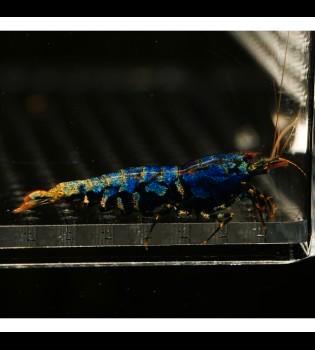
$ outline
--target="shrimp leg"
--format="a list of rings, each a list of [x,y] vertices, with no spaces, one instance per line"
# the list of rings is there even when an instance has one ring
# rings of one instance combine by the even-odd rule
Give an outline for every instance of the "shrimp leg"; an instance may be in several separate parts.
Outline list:
[[[233,219],[234,215],[235,214],[231,212],[225,213],[222,212],[217,214],[216,220],[218,223],[219,224],[217,228],[208,238],[208,239],[202,242],[203,245],[207,245],[211,240],[218,232],[223,230],[226,225]],[[210,217],[212,216],[211,214]]]
[[[162,216],[169,214],[172,210],[178,211],[177,210],[177,209],[174,205],[170,204],[166,204],[162,206],[154,213],[154,221],[150,229],[144,239],[144,245],[147,251],[149,245],[149,241],[152,236],[154,229],[159,222]]]
[[[119,189],[115,187],[110,187],[106,189],[105,188],[100,204],[101,208],[104,208],[102,209],[107,210],[108,208],[108,203],[109,199],[115,196],[119,193]]]

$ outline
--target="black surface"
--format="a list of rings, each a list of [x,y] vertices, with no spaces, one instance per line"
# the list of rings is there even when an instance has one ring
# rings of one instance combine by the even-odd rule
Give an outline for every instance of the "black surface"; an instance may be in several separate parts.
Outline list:
[[[1,303],[0,316],[5,317],[315,317],[315,305],[310,301],[315,290],[314,277],[314,261],[308,261],[291,266],[245,267],[178,268],[135,268],[113,269],[40,270],[18,271],[0,271],[1,287],[0,291]]]

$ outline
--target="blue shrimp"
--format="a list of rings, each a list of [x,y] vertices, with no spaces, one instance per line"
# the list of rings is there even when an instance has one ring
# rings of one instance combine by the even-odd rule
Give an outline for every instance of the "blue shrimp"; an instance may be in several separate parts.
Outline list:
[[[104,211],[119,210],[121,214],[126,215],[137,212],[147,216],[153,215],[157,222],[164,213],[174,210],[179,218],[187,217],[194,212],[199,214],[204,219],[209,220],[214,217],[219,223],[218,228],[208,240],[234,218],[232,213],[226,211],[238,198],[246,196],[251,199],[263,225],[265,213],[269,218],[276,215],[276,207],[271,197],[266,196],[249,183],[254,177],[268,173],[273,169],[285,167],[293,163],[276,155],[273,159],[260,157],[254,153],[229,153],[223,154],[210,155],[199,160],[180,166],[152,166],[131,168],[85,180],[65,182],[58,185],[47,191],[35,191],[25,197],[22,205],[13,212],[17,214],[42,206],[59,202],[63,200],[82,200],[86,205],[97,200]]]

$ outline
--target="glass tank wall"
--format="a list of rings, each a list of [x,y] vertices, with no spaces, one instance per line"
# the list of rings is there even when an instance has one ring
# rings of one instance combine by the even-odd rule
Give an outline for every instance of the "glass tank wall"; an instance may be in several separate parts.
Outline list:
[[[1,53],[0,62],[0,168],[0,264],[4,267],[44,266],[137,265],[277,263],[296,261],[311,255],[311,176],[313,81],[311,46],[312,36],[310,32],[149,32],[89,32],[44,32],[1,32],[0,37]],[[81,195],[16,214],[12,211],[22,204],[26,195],[36,190],[47,190],[62,182],[87,179],[132,167],[161,166],[179,166],[206,156],[226,153],[249,154],[255,159],[246,158],[247,166],[261,159],[269,162],[273,156],[278,162],[270,173],[253,177],[249,183],[257,189],[254,200],[250,195],[253,188],[245,187],[230,203],[224,196],[221,203],[227,206],[218,214],[212,207],[207,214],[195,209],[183,216],[177,211],[162,212],[155,227],[155,215],[138,214],[122,215],[119,208],[127,204],[110,197],[116,209],[110,212],[100,208],[101,196]],[[223,219],[232,217],[221,230],[217,230]],[[281,166],[280,157],[285,158],[288,166]],[[189,192],[188,184],[183,184],[185,195]],[[174,206],[181,207],[178,198]]]

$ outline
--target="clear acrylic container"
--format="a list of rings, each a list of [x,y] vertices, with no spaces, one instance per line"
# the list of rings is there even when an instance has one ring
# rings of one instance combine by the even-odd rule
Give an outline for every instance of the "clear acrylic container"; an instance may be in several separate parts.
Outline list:
[[[313,34],[309,32],[255,32],[205,33],[0,33],[0,43],[7,48],[7,55],[0,60],[1,115],[3,127],[0,133],[1,199],[0,226],[0,267],[130,266],[153,265],[281,264],[299,261],[315,254],[312,237],[313,227],[312,179],[314,75]],[[181,164],[213,153],[253,151],[269,155],[274,141],[274,125],[278,114],[279,126],[283,128],[298,117],[297,129],[292,133],[283,156],[296,163],[307,173],[306,177],[294,167],[274,170],[270,175],[260,176],[253,182],[262,192],[272,196],[278,208],[277,216],[267,222],[266,232],[254,214],[251,202],[242,199],[233,204],[234,219],[206,245],[201,244],[217,227],[217,222],[205,222],[195,217],[184,220],[167,217],[150,233],[153,219],[141,217],[117,217],[100,211],[97,205],[88,209],[79,203],[61,202],[54,206],[39,208],[17,216],[12,213],[27,193],[37,189],[46,189],[60,182],[88,178],[132,166]],[[149,248],[144,247],[145,237],[149,237]],[[22,49],[24,57],[18,56]]]

